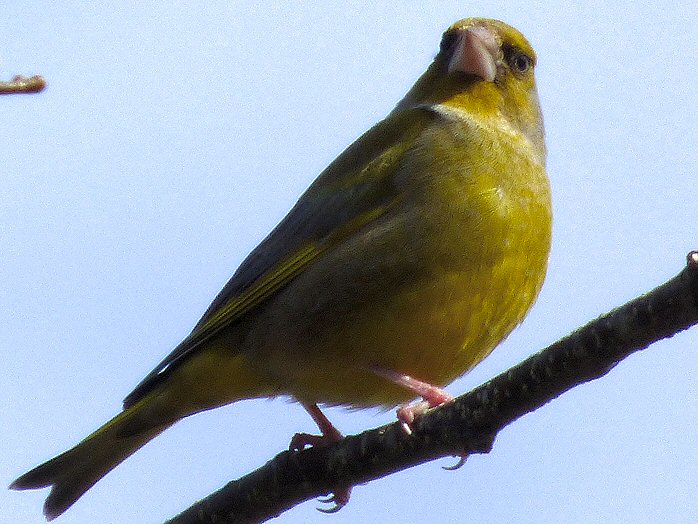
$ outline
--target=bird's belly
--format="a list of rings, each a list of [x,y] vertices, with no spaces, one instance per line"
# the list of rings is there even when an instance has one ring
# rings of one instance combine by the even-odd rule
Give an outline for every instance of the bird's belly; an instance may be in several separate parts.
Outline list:
[[[513,258],[502,260],[493,266],[470,268],[466,270],[435,272],[430,277],[403,287],[395,294],[364,303],[360,308],[336,312],[332,319],[332,311],[323,311],[324,318],[316,318],[314,325],[324,327],[314,332],[312,320],[298,320],[292,328],[285,322],[285,334],[257,354],[255,360],[280,385],[278,394],[287,394],[303,401],[357,407],[380,406],[390,407],[413,398],[414,394],[391,383],[374,372],[375,368],[396,371],[436,385],[446,385],[481,361],[521,320],[535,298],[542,276],[534,278],[535,282],[523,282],[521,277],[532,273]]]

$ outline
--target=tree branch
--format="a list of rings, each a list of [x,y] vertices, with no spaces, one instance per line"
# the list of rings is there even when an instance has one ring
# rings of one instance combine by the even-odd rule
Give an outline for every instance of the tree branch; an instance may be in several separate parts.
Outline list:
[[[0,95],[17,94],[27,94],[38,93],[44,90],[46,83],[43,77],[37,75],[30,77],[18,76],[13,77],[12,81],[0,81]]]
[[[302,502],[331,492],[335,489],[367,482],[410,467],[445,456],[489,452],[499,431],[523,415],[535,410],[577,385],[602,377],[627,356],[661,339],[670,337],[698,322],[698,250],[688,254],[686,268],[675,277],[656,289],[602,316],[474,390],[439,408],[430,411],[415,421],[412,435],[408,435],[395,423],[347,437],[334,444],[292,452],[284,451],[257,470],[223,487],[170,520],[168,524],[213,523],[248,523],[265,521]]]

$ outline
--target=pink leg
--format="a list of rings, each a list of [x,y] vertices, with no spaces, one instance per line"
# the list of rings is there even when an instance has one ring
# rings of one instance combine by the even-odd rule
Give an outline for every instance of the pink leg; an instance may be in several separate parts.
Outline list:
[[[406,433],[411,434],[411,426],[416,416],[422,414],[431,408],[439,406],[451,401],[454,398],[442,389],[438,387],[403,374],[391,370],[380,368],[371,368],[374,373],[385,378],[398,385],[413,392],[422,397],[425,401],[410,405],[403,405],[398,408],[397,413],[397,417]]]
[[[342,435],[322,412],[316,404],[309,404],[301,402],[301,404],[315,421],[322,434],[320,435],[314,435],[306,433],[296,433],[292,439],[289,448],[292,451],[298,451],[303,449],[307,446],[313,446],[327,444],[340,440]],[[352,486],[349,487],[338,489],[327,498],[319,500],[324,503],[334,503],[334,507],[327,509],[317,509],[325,513],[334,513],[338,511],[349,502]]]
[[[453,397],[440,388],[406,375],[391,370],[375,367],[371,370],[376,374],[385,378],[396,384],[405,388],[421,396],[425,400],[411,405],[401,405],[397,411],[397,417],[400,422],[403,429],[407,435],[412,434],[411,425],[414,421],[415,417],[422,414],[431,408],[440,406],[452,400]],[[449,470],[454,470],[460,468],[468,458],[468,454],[462,454],[457,463],[452,466],[443,468]]]
[[[293,451],[301,450],[307,446],[312,446],[326,444],[338,441],[342,438],[342,434],[338,431],[322,412],[316,404],[308,404],[301,402],[301,404],[314,420],[322,434],[320,435],[314,435],[306,433],[299,433],[295,434],[290,443],[289,449]]]

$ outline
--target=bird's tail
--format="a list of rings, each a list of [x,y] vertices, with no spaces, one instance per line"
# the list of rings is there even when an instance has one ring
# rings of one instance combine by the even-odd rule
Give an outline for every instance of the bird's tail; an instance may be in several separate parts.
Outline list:
[[[40,465],[18,478],[10,485],[10,489],[20,490],[41,488],[51,486],[51,491],[44,505],[44,514],[48,520],[54,519],[65,511],[101,478],[157,435],[175,422],[179,417],[173,414],[163,417],[161,409],[157,409],[158,400],[155,395],[149,395],[119,414],[71,449]]]

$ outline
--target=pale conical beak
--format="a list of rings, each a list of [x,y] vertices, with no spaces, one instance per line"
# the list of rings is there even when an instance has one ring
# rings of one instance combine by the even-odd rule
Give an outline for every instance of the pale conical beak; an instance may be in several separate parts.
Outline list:
[[[480,25],[462,30],[459,35],[457,44],[448,66],[449,73],[456,71],[474,75],[486,81],[494,81],[496,75],[499,46],[496,38],[490,30]]]

